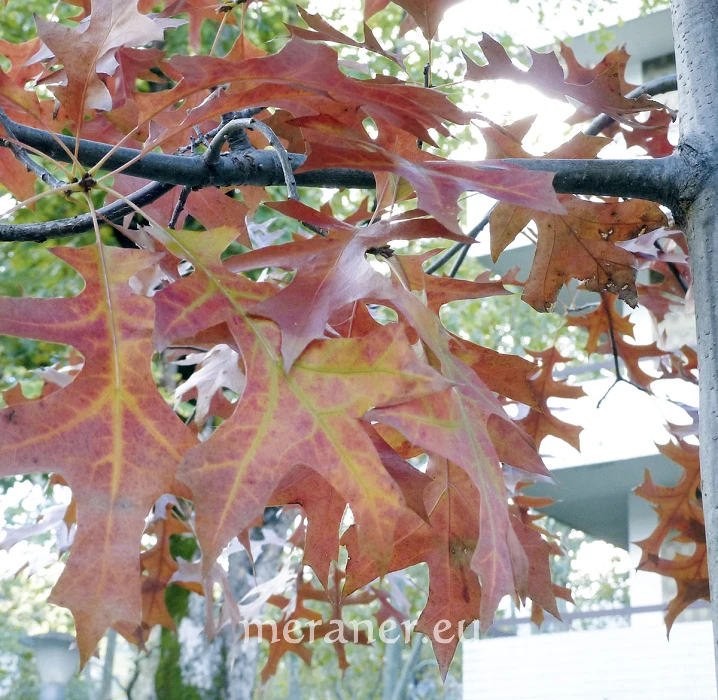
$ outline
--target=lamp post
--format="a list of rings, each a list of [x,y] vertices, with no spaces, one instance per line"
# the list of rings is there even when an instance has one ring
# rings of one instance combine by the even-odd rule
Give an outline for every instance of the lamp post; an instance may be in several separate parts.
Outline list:
[[[50,632],[45,634],[23,637],[22,643],[34,649],[37,666],[42,685],[39,700],[63,700],[65,696],[66,685],[79,668],[79,654],[76,646],[72,646],[76,640],[72,635],[55,632]]]

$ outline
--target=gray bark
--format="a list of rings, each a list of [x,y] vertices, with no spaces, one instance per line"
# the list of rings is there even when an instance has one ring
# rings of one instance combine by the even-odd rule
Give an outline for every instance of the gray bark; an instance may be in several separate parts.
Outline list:
[[[100,700],[110,700],[112,693],[113,677],[114,679],[113,670],[117,639],[117,633],[114,629],[110,629],[107,634],[105,657],[103,665],[102,679],[100,693]]]
[[[408,657],[402,666],[400,674],[396,680],[396,684],[393,692],[390,697],[390,700],[401,700],[404,698],[406,689],[412,675],[421,655],[422,645],[424,640],[424,636],[415,635],[413,639],[413,645]]]
[[[254,696],[260,650],[260,642],[255,639],[236,641],[229,628],[222,637],[225,648],[227,663],[225,680],[227,700],[251,700]],[[228,574],[232,595],[238,603],[255,585],[269,580],[276,575],[282,563],[283,549],[276,545],[268,545],[263,548],[253,567],[246,553],[240,552],[230,555]],[[284,512],[275,510],[272,514],[266,515],[264,528],[271,528],[281,537],[285,536],[294,515],[291,510]]]
[[[129,198],[138,206],[143,206],[161,197],[177,185],[195,188],[218,186],[264,186],[286,184],[280,158],[272,150],[255,150],[224,153],[217,162],[209,162],[201,156],[183,156],[149,153],[140,158],[138,150],[120,147],[103,165],[103,170],[121,169],[125,174],[155,180]],[[509,159],[505,162],[532,170],[555,173],[554,186],[557,192],[586,195],[633,197],[652,200],[672,207],[672,184],[675,180],[676,158],[669,157],[660,159],[612,160],[603,159],[593,160]],[[0,224],[0,241],[39,241],[78,234],[94,227],[90,213],[73,218],[37,224]],[[341,168],[329,168],[296,174],[296,185],[305,187],[356,188],[371,189],[375,187],[374,175],[370,172]],[[59,161],[67,161],[69,156],[49,133],[13,122],[5,118],[19,141]],[[80,140],[78,158],[84,167],[92,168],[112,149],[107,144]],[[133,210],[121,201],[100,209],[98,213],[101,219],[117,222]],[[292,168],[297,168],[305,162],[305,155],[289,153],[288,158]],[[72,151],[75,146],[75,138],[56,135]],[[136,158],[136,162],[123,169],[124,165]]]
[[[148,153],[124,169],[125,164],[141,155],[139,150],[119,147],[105,162],[102,169],[106,171],[122,169],[125,174],[174,185],[182,185],[196,188],[213,186],[280,185],[286,183],[280,160],[272,150],[251,150],[225,153],[215,162],[210,163],[200,155],[185,156]],[[506,159],[509,163],[530,169],[557,173],[554,184],[559,193],[629,196],[664,202],[667,190],[665,186],[670,178],[671,158],[632,160],[566,160]],[[298,186],[321,187],[372,188],[376,185],[372,172],[340,168],[330,168],[298,174],[296,178]],[[49,133],[7,120],[18,140],[61,162],[70,160],[68,154],[57,142],[56,138],[64,143],[68,150],[74,151],[76,140],[72,137],[57,135],[55,139]],[[113,148],[103,143],[80,140],[77,159],[84,167],[92,168]],[[289,153],[289,160],[293,168],[299,168],[307,158],[303,155]]]
[[[254,694],[260,647],[258,639],[252,639],[236,641],[228,628],[222,637],[226,652],[227,663],[226,672],[226,692],[228,700],[251,700]],[[238,603],[254,586],[251,563],[245,552],[238,552],[229,556],[228,574],[232,595]]]
[[[288,676],[289,678],[287,700],[302,700],[302,696],[299,667],[299,657],[293,654],[289,654],[285,657],[288,668]]]
[[[718,247],[715,242],[718,231],[718,126],[715,103],[718,92],[718,4],[713,0],[675,0],[672,4],[673,28],[676,45],[681,135],[677,155],[681,160],[681,176],[674,215],[686,234],[690,248],[698,332],[698,348],[700,372],[700,448],[703,504],[705,519],[714,639],[714,650],[718,660],[718,386]]]
[[[394,698],[396,685],[402,669],[402,649],[403,643],[402,634],[403,630],[399,629],[395,634],[397,638],[392,641],[388,641],[385,646],[382,662],[383,663],[382,674],[382,700],[393,700]],[[403,688],[399,695],[397,700],[403,700]]]

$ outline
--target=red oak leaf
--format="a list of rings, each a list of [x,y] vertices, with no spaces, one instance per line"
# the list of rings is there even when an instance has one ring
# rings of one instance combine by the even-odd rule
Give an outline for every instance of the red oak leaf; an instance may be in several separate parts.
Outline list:
[[[154,41],[163,41],[164,35],[161,25],[137,11],[137,0],[93,0],[91,16],[78,25],[72,28],[62,24],[37,18],[38,35],[47,46],[50,54],[64,65],[64,83],[53,88],[54,94],[63,105],[70,119],[79,127],[86,109],[112,110],[112,98],[108,89],[99,77],[97,73],[113,74],[118,64],[114,57],[115,50],[123,46],[139,46]]]
[[[77,249],[67,247],[53,250],[85,278],[85,290],[77,297],[65,299],[0,299],[0,328],[3,333],[73,345],[84,356],[85,365],[71,384],[42,399],[12,406],[0,412],[0,473],[7,474],[56,471],[69,483],[77,504],[77,534],[67,565],[53,592],[51,601],[71,609],[75,618],[81,657],[85,663],[107,628],[118,619],[140,625],[142,606],[139,585],[139,545],[147,515],[160,494],[172,492],[175,473],[183,453],[194,440],[157,391],[151,372],[152,344],[152,301],[134,294],[127,283],[129,277],[158,258],[158,254],[93,246]]]
[[[197,514],[197,531],[207,568],[234,534],[242,530],[260,514],[270,495],[290,470],[300,464],[311,465],[339,491],[352,508],[367,551],[380,562],[386,559],[401,501],[401,493],[389,475],[359,421],[372,406],[384,406],[436,392],[448,383],[415,356],[399,325],[383,327],[368,338],[314,341],[285,374],[279,351],[279,330],[274,323],[249,316],[247,306],[254,306],[262,286],[229,272],[219,259],[222,246],[215,236],[213,247],[205,245],[205,237],[187,230],[163,234],[167,248],[191,262],[196,272],[156,295],[159,339],[190,336],[199,328],[227,321],[244,363],[247,382],[235,412],[208,441],[186,455],[178,476],[193,489]],[[263,449],[270,443],[277,447],[271,450]]]

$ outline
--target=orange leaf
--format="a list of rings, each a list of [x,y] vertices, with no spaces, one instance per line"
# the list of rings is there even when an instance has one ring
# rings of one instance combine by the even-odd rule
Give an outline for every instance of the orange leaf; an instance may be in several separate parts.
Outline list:
[[[483,80],[508,79],[534,87],[552,96],[561,96],[570,97],[585,105],[593,108],[598,112],[603,112],[618,120],[624,120],[622,115],[664,108],[661,104],[651,100],[646,94],[634,99],[625,98],[622,93],[621,70],[618,64],[614,64],[585,84],[568,80],[587,79],[593,76],[578,76],[575,70],[566,77],[555,53],[539,53],[529,50],[532,58],[532,65],[526,72],[514,65],[501,44],[485,34],[479,44],[488,62],[487,65],[479,66],[464,54],[467,65],[466,79],[479,81]]]
[[[163,29],[153,20],[137,11],[137,0],[93,0],[92,13],[87,20],[72,28],[60,23],[36,18],[38,35],[47,46],[52,54],[64,67],[64,83],[53,88],[54,93],[78,128],[87,109],[110,110],[112,106],[112,98],[108,89],[99,77],[97,73],[113,74],[118,64],[113,56],[115,50],[123,46],[140,46],[153,41],[162,41],[164,37]]]
[[[409,318],[424,342],[438,358],[444,375],[454,383],[454,387],[434,395],[371,411],[367,418],[391,425],[417,445],[445,458],[464,469],[478,490],[482,501],[479,539],[471,561],[472,568],[480,575],[483,591],[481,610],[482,628],[488,629],[499,601],[506,594],[526,592],[528,563],[510,523],[506,499],[507,494],[500,462],[504,461],[528,471],[549,476],[529,436],[507,416],[496,398],[473,372],[449,351],[447,334],[441,330],[438,319],[409,292],[394,298],[394,305]]]
[[[380,248],[394,239],[413,240],[429,237],[442,237],[462,241],[467,237],[451,233],[435,221],[420,219],[405,221],[380,221],[368,227],[359,228],[320,213],[298,202],[288,201],[268,205],[284,214],[327,230],[330,234],[325,238],[320,237],[264,248],[230,258],[225,262],[228,268],[236,272],[271,266],[297,270],[297,274],[291,284],[271,298],[255,306],[251,312],[274,320],[282,330],[282,354],[287,372],[295,360],[313,339],[324,338],[327,321],[335,309],[362,298],[385,298],[392,295],[391,283],[373,268],[366,259],[366,252],[372,248]],[[305,298],[312,301],[309,308],[302,308],[291,300]]]
[[[556,380],[553,375],[555,364],[570,361],[561,355],[555,346],[542,351],[529,351],[529,354],[540,362],[538,368],[529,381],[534,396],[538,404],[537,408],[531,408],[527,416],[521,420],[522,426],[533,438],[538,447],[544,438],[549,435],[559,438],[579,451],[580,447],[579,437],[582,427],[564,422],[554,415],[548,405],[548,398],[555,397],[565,399],[576,399],[586,395],[580,386],[571,385],[565,380]]]
[[[179,567],[170,552],[170,538],[174,535],[192,534],[191,527],[173,513],[173,505],[170,501],[166,506],[163,514],[161,504],[145,534],[156,536],[157,540],[153,546],[140,555],[140,561],[143,573],[139,580],[142,598],[142,622],[138,626],[120,621],[112,626],[131,643],[144,647],[152,628],[157,625],[170,629],[175,629],[175,625],[167,609],[165,601],[165,592],[173,576]],[[200,584],[185,584],[181,584],[197,593],[204,592]]]
[[[143,122],[166,108],[189,96],[224,83],[230,84],[227,91],[192,111],[182,126],[188,128],[206,119],[229,111],[268,104],[288,109],[298,115],[306,113],[306,106],[316,113],[347,117],[359,129],[364,116],[362,109],[371,109],[372,114],[385,119],[396,127],[432,144],[428,129],[433,128],[446,136],[449,132],[443,124],[444,119],[465,125],[471,118],[438,92],[382,79],[358,80],[347,77],[338,69],[336,52],[330,48],[293,37],[280,52],[271,56],[235,61],[204,56],[175,56],[168,62],[181,82],[171,90],[152,94],[136,95]]]
[[[84,368],[69,386],[41,399],[12,406],[0,412],[0,471],[3,475],[55,471],[70,484],[77,507],[78,532],[67,564],[50,600],[71,609],[75,618],[81,657],[84,664],[109,626],[118,619],[140,624],[142,606],[139,588],[139,544],[147,514],[160,495],[171,492],[177,465],[192,440],[188,431],[157,392],[151,371],[152,302],[131,292],[127,278],[159,258],[153,253],[92,246],[78,249],[67,247],[53,250],[56,255],[74,267],[85,279],[85,290],[77,297],[66,299],[0,299],[0,328],[7,334],[73,345],[85,358]]]
[[[567,326],[581,326],[588,329],[589,333],[586,349],[589,353],[597,352],[607,354],[615,353],[624,362],[629,380],[646,389],[658,378],[648,374],[639,365],[641,359],[653,357],[660,357],[667,354],[654,343],[647,345],[638,345],[627,342],[626,337],[633,338],[633,323],[616,311],[614,298],[606,294],[602,294],[600,307],[584,316],[569,316],[566,321]],[[598,342],[602,336],[607,339],[599,347]]]
[[[643,550],[638,569],[656,572],[674,579],[677,585],[677,594],[669,605],[665,620],[668,632],[678,615],[692,603],[699,599],[710,600],[705,524],[702,502],[699,450],[698,446],[680,440],[659,447],[660,451],[684,470],[675,487],[657,486],[646,469],[644,483],[634,490],[636,494],[652,503],[659,518],[659,523],[649,537],[637,543]],[[696,548],[691,555],[677,553],[671,561],[660,556],[660,551],[673,531],[678,531],[673,541],[693,544]]]
[[[459,211],[457,198],[468,191],[475,191],[516,205],[538,209],[542,211],[563,214],[565,209],[558,199],[552,186],[553,173],[534,171],[496,161],[469,163],[442,159],[417,149],[414,141],[411,149],[406,147],[406,137],[387,125],[380,129],[381,145],[363,134],[349,133],[342,121],[326,116],[308,116],[295,119],[294,123],[308,130],[306,136],[312,147],[310,156],[303,168],[345,167],[379,173],[395,173],[409,182],[417,195],[419,208],[432,215],[450,231],[460,232],[456,219]]]
[[[188,453],[178,475],[194,490],[197,513],[197,533],[208,568],[227,542],[261,513],[270,494],[291,469],[301,464],[311,465],[340,492],[352,508],[367,551],[381,563],[387,556],[401,499],[400,491],[387,473],[359,420],[372,406],[384,406],[432,393],[446,387],[447,381],[417,358],[398,325],[382,327],[368,338],[316,341],[308,347],[286,375],[279,351],[279,329],[272,322],[249,317],[248,312],[263,287],[228,271],[219,258],[224,241],[215,233],[212,246],[205,245],[206,236],[184,231],[163,234],[168,248],[191,262],[196,272],[156,295],[159,337],[188,337],[200,328],[226,320],[240,350],[248,382],[232,417],[207,441]]]
[[[501,201],[492,213],[490,221],[492,258],[496,261],[501,253],[532,220],[536,223],[538,238],[535,257],[521,298],[539,311],[552,311],[561,286],[573,278],[583,280],[590,291],[609,291],[634,307],[637,301],[635,282],[636,266],[634,255],[614,244],[666,225],[666,217],[656,204],[640,200],[594,202],[562,194],[559,198],[566,210],[564,215],[535,211]],[[524,122],[511,125],[505,134],[492,128],[481,131],[489,141],[489,153],[494,157],[530,157],[520,146],[524,128],[531,123]],[[609,140],[580,134],[545,156],[549,158],[594,158]]]
[[[398,5],[405,9],[414,20],[421,30],[427,40],[432,40],[435,36],[440,22],[446,10],[462,0],[395,0]]]
[[[319,40],[344,44],[374,52],[394,62],[401,68],[406,69],[399,55],[385,51],[374,35],[370,27],[365,23],[363,27],[365,39],[363,42],[359,42],[337,30],[319,15],[309,13],[297,5],[298,12],[302,18],[313,31],[308,31],[302,28],[294,26],[289,27],[291,34],[310,41]]]

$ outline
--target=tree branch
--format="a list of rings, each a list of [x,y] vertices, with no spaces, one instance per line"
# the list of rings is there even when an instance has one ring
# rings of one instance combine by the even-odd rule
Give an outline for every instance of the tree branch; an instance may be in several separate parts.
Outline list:
[[[107,171],[122,170],[125,174],[150,180],[195,188],[214,186],[237,186],[250,185],[265,186],[284,183],[284,178],[279,157],[273,151],[255,150],[244,152],[231,152],[223,155],[216,164],[208,166],[202,156],[182,156],[148,153],[140,157],[141,151],[129,148],[118,148],[105,161],[102,169]],[[69,156],[52,135],[42,130],[10,122],[17,140],[32,147],[58,161],[69,162]],[[113,149],[112,145],[80,139],[78,151],[78,161],[86,168],[92,168]],[[75,138],[57,134],[56,138],[64,144],[71,153],[75,151]],[[295,169],[306,161],[305,155],[289,154],[289,161]],[[134,159],[138,160],[127,167],[122,167]]]
[[[652,96],[658,95],[677,90],[677,75],[673,74],[660,77],[643,84],[626,94],[627,98],[634,99],[645,94]],[[605,114],[599,115],[589,124],[584,133],[591,135],[598,135],[606,128],[615,122],[613,118]]]
[[[87,213],[75,217],[39,223],[14,225],[0,224],[0,241],[44,241],[49,239],[65,237],[84,232],[93,228],[93,221],[91,213]],[[153,182],[128,197],[138,208],[144,206],[156,200],[174,188],[173,184]],[[123,201],[117,201],[96,211],[98,219],[114,223],[119,222],[129,214],[135,214],[134,209]]]
[[[193,188],[216,186],[265,186],[286,184],[286,179],[280,156],[272,150],[253,150],[225,153],[214,163],[207,163],[203,156],[178,156],[150,153],[138,158],[140,150],[119,147],[104,163],[104,169],[111,170],[120,169],[134,159],[138,159],[124,169],[125,174],[157,181],[132,195],[132,201],[139,207],[157,199],[177,185]],[[639,198],[658,202],[673,208],[677,198],[676,192],[683,164],[680,158],[673,155],[661,159],[603,160],[507,159],[503,162],[533,170],[555,172],[554,187],[558,193]],[[88,215],[38,224],[0,225],[0,241],[39,241],[78,234],[92,227],[92,218]],[[300,173],[295,176],[297,185],[309,187],[373,189],[376,183],[372,173],[353,169],[331,168]],[[68,161],[68,154],[55,139],[60,139],[71,153],[75,148],[75,139],[18,124],[8,119],[8,123],[18,141],[60,161]],[[94,167],[113,147],[109,145],[80,139],[77,157],[84,167]],[[99,215],[111,222],[118,221],[132,211],[125,204],[116,203],[98,210]],[[305,155],[289,153],[286,158],[294,169],[306,161]]]
[[[4,110],[0,107],[0,123],[4,129],[7,139],[3,139],[3,145],[9,148],[15,157],[26,169],[48,185],[53,188],[58,188],[66,184],[51,174],[48,170],[31,159],[29,154],[26,149],[21,146],[18,141],[13,128],[14,123],[7,116]]]
[[[446,251],[426,269],[426,274],[433,274],[456,255],[465,248],[467,251],[470,244],[456,243],[451,248]],[[467,235],[475,240],[478,236],[489,223],[491,214],[497,205],[493,205],[490,209],[479,222]]]
[[[677,90],[677,78],[676,73],[658,78],[643,84],[627,94],[628,98],[635,98],[644,94],[655,95]],[[426,269],[426,273],[431,274],[435,272],[460,252],[460,260],[455,263],[450,273],[452,277],[457,273],[463,259],[468,252],[468,244],[455,244]],[[606,114],[601,114],[591,121],[584,131],[585,135],[596,136],[616,121]],[[468,235],[475,238],[489,222],[489,218],[496,205],[494,205],[474,229]]]
[[[517,165],[530,170],[547,171],[556,173],[553,183],[556,193],[647,199],[670,207],[675,201],[675,183],[678,177],[679,166],[674,155],[663,158],[627,159],[612,160],[606,159],[569,159],[565,160],[543,159],[506,159],[501,162]]]
[[[506,159],[506,162],[533,170],[556,172],[555,187],[558,193],[644,198],[668,205],[672,198],[674,170],[670,157],[661,159],[597,160]],[[201,156],[176,156],[153,153],[146,154],[124,170],[125,174],[156,181],[193,187],[256,185],[261,186],[284,184],[285,180],[280,159],[275,152],[264,150],[253,150],[249,152],[228,152],[209,166]],[[299,186],[319,187],[375,188],[373,173],[357,170],[336,168],[306,172],[295,176]],[[67,160],[67,154],[49,133],[12,122],[11,126],[18,140],[35,148],[58,160]],[[110,145],[81,139],[78,152],[79,161],[86,167],[92,167],[112,149]],[[140,150],[119,147],[104,165],[107,170],[118,169],[139,156]],[[306,159],[305,155],[289,153],[288,158],[293,168],[299,167]],[[58,135],[71,152],[75,149],[75,138]]]
[[[281,142],[269,126],[253,118],[238,118],[227,122],[219,131],[213,139],[204,155],[205,164],[211,168],[219,161],[222,147],[226,141],[238,132],[244,133],[247,129],[260,131],[272,146],[279,159],[290,199],[299,200],[295,178],[288,154]]]

